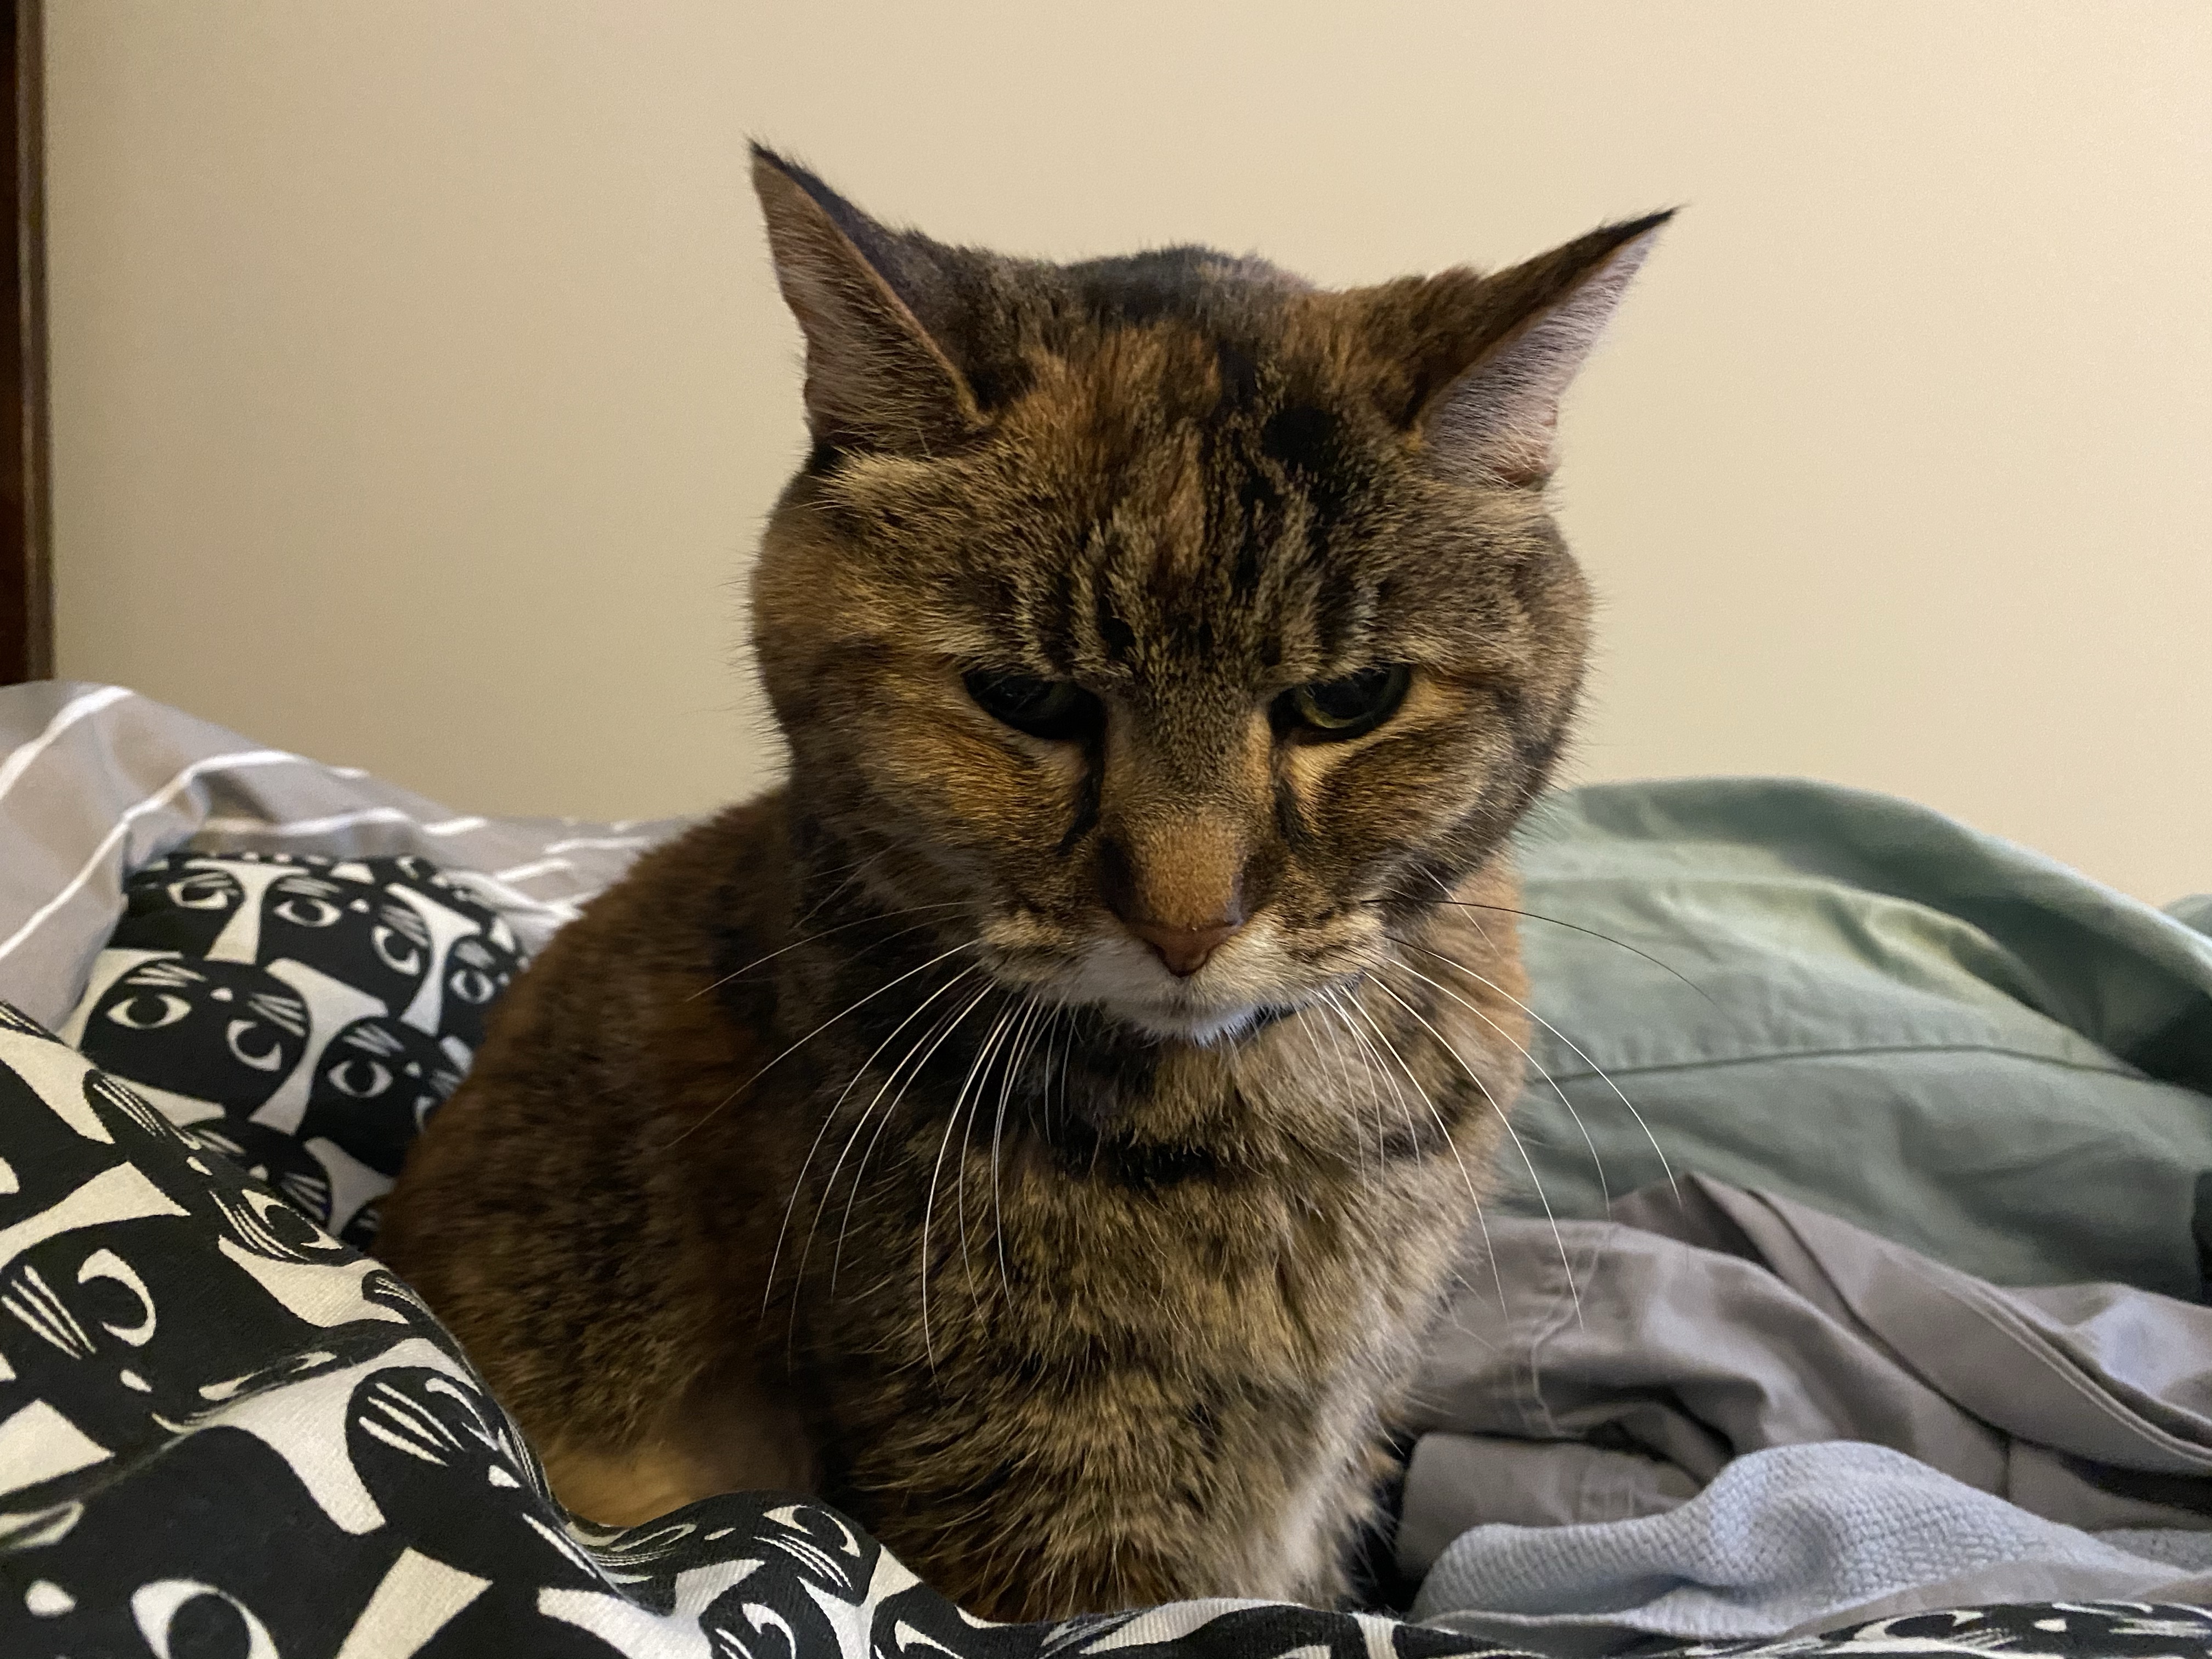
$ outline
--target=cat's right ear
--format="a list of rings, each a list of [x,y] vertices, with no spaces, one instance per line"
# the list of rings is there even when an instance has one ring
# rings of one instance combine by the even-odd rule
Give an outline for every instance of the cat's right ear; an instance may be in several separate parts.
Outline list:
[[[752,177],[764,214],[778,283],[801,329],[806,345],[805,402],[810,431],[819,446],[918,457],[941,453],[971,435],[985,423],[965,380],[861,245],[890,247],[895,236],[805,171],[757,143],[752,148]]]
[[[1463,269],[1355,291],[1369,339],[1396,371],[1382,393],[1387,413],[1419,438],[1437,468],[1459,479],[1491,485],[1540,485],[1553,472],[1559,401],[1671,215],[1670,211],[1604,227],[1505,271],[1486,276]]]

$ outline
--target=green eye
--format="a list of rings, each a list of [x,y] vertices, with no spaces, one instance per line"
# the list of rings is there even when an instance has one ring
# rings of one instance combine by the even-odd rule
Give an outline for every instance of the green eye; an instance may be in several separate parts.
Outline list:
[[[1064,740],[1079,736],[1096,726],[1099,711],[1096,698],[1072,682],[1050,680],[1023,674],[976,669],[963,675],[963,683],[971,698],[984,711],[1006,725],[1038,738]]]
[[[1386,721],[1401,706],[1410,682],[1410,667],[1401,664],[1371,667],[1334,681],[1311,683],[1291,690],[1278,700],[1278,726],[1297,729],[1310,741],[1341,741],[1365,734]]]

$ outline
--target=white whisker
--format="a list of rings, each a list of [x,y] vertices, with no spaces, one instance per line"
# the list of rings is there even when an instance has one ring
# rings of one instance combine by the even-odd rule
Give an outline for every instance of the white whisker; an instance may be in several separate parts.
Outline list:
[[[973,948],[976,942],[970,940],[952,947],[852,1002],[777,1054],[661,1149],[664,1152],[673,1148],[728,1105],[769,1071],[836,1022],[911,977],[960,951]]]
[[[794,1277],[794,1285],[804,1281],[812,1242],[843,1164],[884,1093],[932,1033],[926,1032],[906,1049],[867,1108],[863,1109],[825,1181],[823,1193],[810,1225]],[[823,1129],[817,1132],[817,1145],[832,1125],[843,1103],[886,1047],[936,1001],[982,968],[979,964],[970,964],[936,989],[908,1012],[854,1073],[824,1118]],[[794,1206],[799,1188],[795,1185],[792,1202]],[[932,1031],[942,1028],[943,1017]],[[787,1205],[787,1223],[792,1207]]]
[[[1376,1134],[1376,1179],[1380,1178],[1387,1162],[1387,1130],[1383,1123],[1382,1097],[1376,1080],[1379,1066],[1379,1056],[1375,1054],[1370,1045],[1362,1043],[1352,1051],[1359,1062],[1359,1074],[1364,1087],[1370,1120]],[[1360,1034],[1351,1026],[1332,991],[1323,991],[1321,1003],[1348,1030],[1358,1042]],[[1330,1059],[1335,1063],[1340,1078],[1346,1077],[1348,1068],[1344,1062],[1342,1044],[1331,1031]],[[1364,1160],[1366,1147],[1355,1135],[1355,1145]],[[1316,1057],[1322,1052],[1315,1038]]]
[[[933,1269],[928,1249],[935,1195],[944,1162],[956,1128],[960,1125],[970,1091],[986,1069],[1018,1009],[1009,1003],[979,1045],[969,1070],[955,1095],[928,1182],[921,1243],[920,1299],[926,1358],[933,1371],[934,1357],[929,1318],[929,1291]],[[972,1296],[973,1292],[972,1268],[968,1264],[963,1211],[962,1243],[963,1267],[968,1267]]]
[[[1561,1042],[1598,1075],[1629,1111],[1659,1158],[1677,1202],[1681,1202],[1679,1182],[1660,1142],[1640,1111],[1601,1067],[1557,1027],[1511,993],[1449,955],[1425,946],[1414,946],[1426,954],[1438,958],[1506,999]]]
[[[841,1220],[829,1284],[833,1293],[842,1263],[842,1250],[855,1203],[864,1182],[866,1168],[906,1091],[942,1045],[973,1011],[1000,988],[989,983],[963,1007],[933,1036],[890,1098],[866,1147],[863,1151]],[[867,1112],[863,1112],[860,1125],[876,1108],[872,1101]],[[875,1100],[881,1101],[884,1090],[879,1090]],[[884,1089],[890,1089],[891,1079],[887,1078]],[[856,1124],[854,1136],[857,1139],[860,1124]],[[835,1169],[830,1180],[834,1188]]]
[[[780,1261],[781,1249],[798,1196],[802,1189],[805,1173],[843,1102],[858,1079],[901,1030],[933,1001],[972,973],[979,970],[980,964],[969,964],[934,992],[906,1017],[863,1062],[823,1119],[823,1122],[802,1163],[801,1168],[794,1180],[791,1199],[787,1201],[786,1212],[779,1228],[763,1295],[763,1311],[764,1316],[772,1297],[776,1267]],[[902,981],[969,947],[965,944],[941,953],[851,1005],[843,1012],[848,1013]],[[832,1022],[825,1022],[800,1042],[809,1040]],[[799,1270],[803,1274],[804,1262],[803,1257]]]
[[[1425,1016],[1377,975],[1374,982],[1425,1027],[1460,1065],[1484,1097],[1521,1155],[1554,1237],[1579,1325],[1583,1322],[1582,1306],[1571,1256],[1565,1247],[1564,1236],[1524,1141],[1475,1068]]]
[[[1353,1008],[1365,1019],[1419,1094],[1423,1104],[1437,1127],[1458,1169],[1485,1242],[1486,1255],[1491,1264],[1500,1301],[1501,1316],[1507,1316],[1509,1310],[1500,1269],[1492,1249],[1486,1214],[1476,1187],[1450,1130],[1431,1095],[1389,1039],[1374,1014],[1353,999]],[[1407,1128],[1418,1146],[1418,1139],[1409,1119]],[[1389,994],[1389,988],[1377,980],[1378,988]],[[1475,1079],[1479,1089],[1484,1088],[1479,1078]]]
[[[990,1158],[994,1233],[1004,1297],[1011,1306],[1012,1292],[1006,1249],[1005,1228],[1000,1177],[1000,1151],[1003,1129],[1012,1091],[1018,1085],[1018,1073],[1032,1049],[1042,1041],[1045,1042],[1048,1063],[1049,1059],[1048,1038],[1062,1012],[1059,1006],[1049,1006],[1042,1021],[1035,1021],[1036,1012],[1048,1006],[1031,998],[1031,1012],[1025,1023],[1024,1035],[1015,1054],[1006,1066],[990,1144]]]
[[[1393,962],[1388,965],[1411,975],[1464,1006],[1510,1045],[1529,1066],[1533,1066],[1559,1099],[1583,1138],[1592,1159],[1603,1203],[1609,1209],[1612,1199],[1601,1157],[1583,1120],[1570,1097],[1539,1058],[1502,1024],[1486,1012],[1407,963]]]
[[[751,970],[803,946],[854,927],[887,921],[903,915],[959,907],[958,901],[941,903],[911,907],[866,916],[810,934],[757,958],[690,994],[683,1000],[693,1000],[734,981]],[[931,924],[912,926],[886,938],[884,944],[924,928]]]

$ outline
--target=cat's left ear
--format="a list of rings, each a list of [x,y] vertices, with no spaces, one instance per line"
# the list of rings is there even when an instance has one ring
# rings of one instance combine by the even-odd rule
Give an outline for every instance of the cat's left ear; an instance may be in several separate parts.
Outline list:
[[[1521,264],[1486,276],[1464,269],[1367,290],[1367,329],[1377,349],[1396,358],[1405,375],[1389,390],[1389,412],[1419,438],[1438,469],[1468,482],[1500,486],[1540,484],[1554,470],[1557,417],[1561,399],[1654,244],[1671,210],[1599,229]]]

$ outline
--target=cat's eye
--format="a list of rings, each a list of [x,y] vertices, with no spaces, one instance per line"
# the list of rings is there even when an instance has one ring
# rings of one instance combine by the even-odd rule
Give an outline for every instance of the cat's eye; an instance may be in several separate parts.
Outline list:
[[[1096,698],[1074,683],[988,670],[975,670],[963,675],[964,686],[975,704],[1002,723],[1033,736],[1051,740],[1078,738],[1095,727],[1101,710]]]
[[[330,1084],[341,1093],[356,1099],[372,1098],[384,1092],[393,1081],[391,1071],[379,1061],[361,1058],[351,1058],[332,1067],[325,1075]]]
[[[1278,729],[1293,731],[1310,741],[1341,741],[1364,735],[1389,720],[1403,701],[1412,677],[1409,666],[1402,664],[1373,666],[1335,680],[1310,683],[1284,693],[1276,704]]]
[[[389,927],[380,925],[372,929],[372,944],[378,957],[388,967],[399,974],[412,975],[422,967],[423,957],[421,948],[413,942],[405,939]]]

